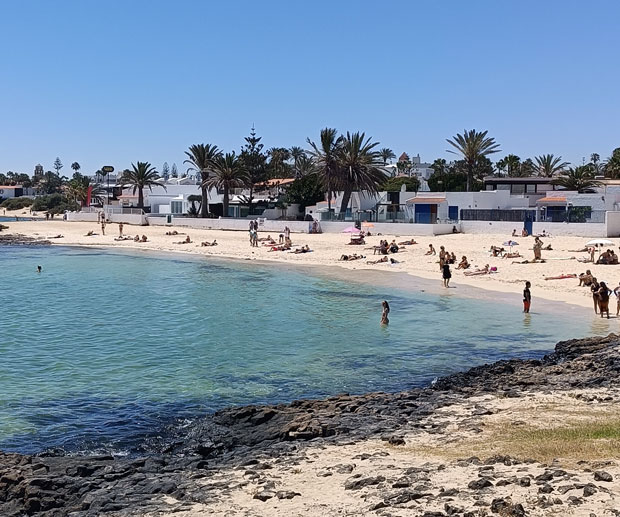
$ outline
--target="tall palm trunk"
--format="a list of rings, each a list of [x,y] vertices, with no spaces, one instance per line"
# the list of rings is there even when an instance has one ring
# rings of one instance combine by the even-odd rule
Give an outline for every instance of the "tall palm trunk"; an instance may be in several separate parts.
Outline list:
[[[208,187],[201,184],[202,203],[201,204],[201,217],[204,218],[208,217],[209,210],[208,199]]]
[[[466,185],[467,192],[471,192],[473,187],[473,164],[469,163],[468,164],[467,180]]]
[[[140,187],[138,189],[138,208],[141,208],[141,210],[144,206],[144,202],[143,189],[144,188]]]
[[[223,217],[228,217],[229,203],[229,190],[228,186],[224,186],[223,203]]]
[[[347,210],[350,200],[352,192],[352,188],[350,186],[346,186],[343,192],[343,196],[340,208],[340,212],[341,214],[345,214]]]

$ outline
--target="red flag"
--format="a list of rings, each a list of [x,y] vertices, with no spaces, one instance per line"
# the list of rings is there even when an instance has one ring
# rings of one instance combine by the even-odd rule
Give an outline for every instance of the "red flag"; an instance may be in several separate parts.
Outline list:
[[[86,206],[89,207],[91,203],[91,196],[93,187],[91,186],[89,186],[87,190],[87,195]]]

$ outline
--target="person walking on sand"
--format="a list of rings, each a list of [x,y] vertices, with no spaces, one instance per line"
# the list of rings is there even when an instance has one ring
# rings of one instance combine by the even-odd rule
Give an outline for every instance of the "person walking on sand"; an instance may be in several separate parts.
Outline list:
[[[385,299],[382,303],[382,310],[381,325],[388,325],[389,323],[388,315],[390,311],[390,308],[388,303]]]
[[[620,282],[618,286],[618,287],[615,288],[613,292],[617,299],[617,309],[616,316],[618,317],[620,314]]]
[[[444,287],[448,288],[451,277],[450,265],[446,262],[445,262],[442,267],[443,285]]]
[[[523,312],[525,313],[529,313],[531,304],[531,294],[530,290],[531,284],[529,281],[526,281],[524,290],[523,291],[523,304],[524,308]]]
[[[119,236],[122,237],[123,235],[123,226],[124,226],[122,222],[120,222],[118,226],[119,226]]]
[[[101,225],[102,235],[106,236],[105,235],[105,227],[106,225],[105,218],[102,218],[101,223]]]
[[[599,285],[599,289],[597,293],[598,295],[598,301],[599,311],[602,319],[603,317],[603,313],[607,313],[607,319],[611,318],[610,317],[609,312],[609,297],[610,291],[606,285],[606,283],[602,281]]]

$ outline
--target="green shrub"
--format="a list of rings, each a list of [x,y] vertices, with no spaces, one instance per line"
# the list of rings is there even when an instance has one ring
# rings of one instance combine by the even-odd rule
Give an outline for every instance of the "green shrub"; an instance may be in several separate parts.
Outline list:
[[[10,210],[14,210],[21,209],[28,207],[32,205],[34,200],[28,197],[19,197],[7,199],[0,204],[0,207]]]

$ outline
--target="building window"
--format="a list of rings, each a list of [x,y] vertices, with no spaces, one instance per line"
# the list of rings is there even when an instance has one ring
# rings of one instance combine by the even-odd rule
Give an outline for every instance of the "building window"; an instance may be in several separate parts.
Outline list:
[[[536,193],[536,184],[527,184],[526,187],[526,191],[529,195],[530,194]]]
[[[525,192],[525,185],[523,184],[513,184],[511,187],[511,194],[524,194]]]

